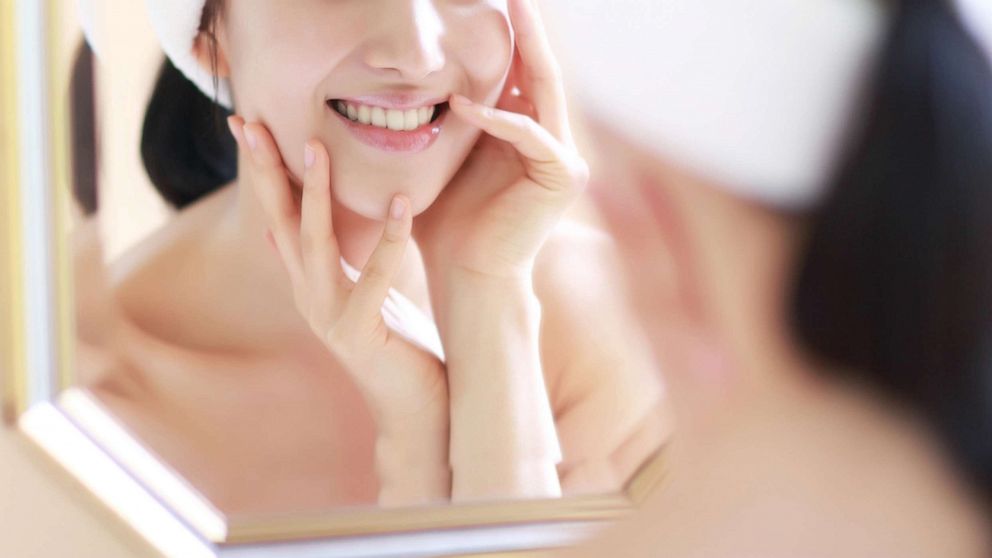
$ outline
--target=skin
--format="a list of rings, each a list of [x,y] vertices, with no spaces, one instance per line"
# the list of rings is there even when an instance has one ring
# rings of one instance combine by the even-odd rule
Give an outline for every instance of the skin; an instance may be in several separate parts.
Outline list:
[[[554,555],[581,558],[597,556],[816,557],[852,556],[981,557],[992,553],[988,529],[989,511],[975,501],[927,427],[915,416],[861,386],[846,385],[790,338],[786,296],[803,237],[803,221],[730,195],[726,190],[630,141],[601,122],[589,125],[598,141],[594,165],[613,186],[595,193],[631,263],[627,280],[632,294],[642,305],[641,317],[665,376],[678,430],[671,443],[671,473],[667,486],[653,495],[635,517],[619,524],[593,542]]]
[[[326,107],[325,100],[384,93],[418,93],[445,98],[454,92],[490,105],[496,103],[509,70],[513,46],[504,1],[488,0],[465,2],[420,0],[397,3],[388,0],[331,2],[287,0],[252,0],[226,3],[216,31],[219,75],[231,78],[237,111],[246,121],[264,123],[271,132],[293,182],[301,185],[304,172],[304,142],[317,139],[336,158],[330,179],[339,211],[348,211],[378,222],[395,193],[408,196],[415,216],[431,205],[458,169],[480,132],[465,122],[451,121],[433,148],[415,155],[389,157],[348,137],[335,114]],[[209,51],[201,44],[201,57],[209,68]]]
[[[103,351],[89,382],[100,399],[158,454],[226,513],[274,513],[378,502],[389,505],[614,491],[668,435],[659,380],[623,293],[619,259],[610,238],[589,224],[582,198],[585,169],[570,137],[557,69],[531,4],[513,1],[510,12],[517,40],[512,66],[507,43],[487,51],[463,48],[461,29],[445,35],[414,24],[404,10],[388,11],[362,34],[341,43],[303,33],[288,34],[301,45],[264,49],[270,31],[251,34],[242,29],[236,7],[220,27],[219,71],[232,78],[238,116],[231,126],[241,148],[238,182],[195,204],[116,264],[105,281],[109,309],[101,330],[111,332],[84,348]],[[317,94],[347,83],[369,88],[421,87],[429,80],[471,100],[451,112],[441,139],[424,153],[401,160],[352,145],[339,127],[319,125]],[[376,310],[390,285],[436,318],[448,358],[444,365],[387,331]],[[506,15],[468,18],[489,3],[410,2],[406,7],[429,11],[448,26],[486,24],[507,38]],[[303,71],[298,92],[289,78],[248,84],[245,80],[298,63],[297,57],[313,62],[323,73]],[[475,75],[490,63],[458,58],[472,54],[490,61],[492,52],[508,54],[490,80]],[[427,59],[441,51],[445,62],[426,74],[402,70],[409,61]],[[335,255],[366,271],[357,285],[340,278]],[[289,11],[317,9],[309,4],[272,2]],[[349,2],[321,4],[321,10],[358,9]],[[403,207],[398,219],[386,219],[394,199]],[[278,23],[311,21],[295,13]],[[306,58],[315,48],[338,54]],[[373,154],[382,160],[353,164]],[[487,109],[499,97],[500,111]]]

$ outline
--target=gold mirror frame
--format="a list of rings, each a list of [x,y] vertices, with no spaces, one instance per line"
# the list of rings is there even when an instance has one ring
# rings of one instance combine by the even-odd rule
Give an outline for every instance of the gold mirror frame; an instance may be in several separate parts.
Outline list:
[[[220,557],[370,555],[412,555],[449,555],[486,550],[511,550],[514,556],[535,555],[533,548],[547,548],[565,543],[635,509],[664,476],[664,463],[661,454],[646,463],[619,494],[535,501],[389,510],[351,509],[312,515],[227,519],[217,514],[215,529],[197,528],[195,518],[163,503],[171,499],[120,463],[100,440],[106,440],[79,412],[79,390],[71,389],[74,339],[69,242],[71,197],[69,166],[68,62],[58,56],[66,39],[59,31],[69,0],[8,0],[0,3],[0,140],[0,178],[4,185],[0,200],[0,309],[0,384],[4,422],[24,434],[165,556]],[[443,534],[457,530],[456,534],[445,547]]]

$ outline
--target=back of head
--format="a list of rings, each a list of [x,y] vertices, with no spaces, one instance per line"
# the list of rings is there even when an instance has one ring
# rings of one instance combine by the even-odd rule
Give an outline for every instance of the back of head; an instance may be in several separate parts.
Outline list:
[[[236,146],[223,120],[230,113],[203,93],[166,59],[155,84],[145,115],[141,140],[141,152],[144,165],[153,185],[166,201],[176,208],[181,209],[234,180],[237,174],[237,157]]]
[[[957,462],[985,495],[992,494],[992,214],[992,72],[989,61],[950,0],[806,0],[802,1],[652,0],[619,4],[605,0],[570,0],[555,13],[567,56],[573,53],[572,83],[578,86],[576,97],[603,113],[619,133],[663,159],[676,162],[739,198],[810,217],[812,229],[796,270],[794,292],[789,293],[794,333],[806,349],[834,365],[831,370],[848,370],[929,420]],[[588,27],[604,28],[602,41],[590,41]]]
[[[850,371],[927,416],[959,463],[987,494],[992,494],[992,202],[992,71],[989,62],[947,2],[927,0],[904,0],[894,11],[892,24],[882,49],[862,125],[822,205],[814,212],[810,240],[801,261],[793,302],[795,330],[807,347],[842,370]]]

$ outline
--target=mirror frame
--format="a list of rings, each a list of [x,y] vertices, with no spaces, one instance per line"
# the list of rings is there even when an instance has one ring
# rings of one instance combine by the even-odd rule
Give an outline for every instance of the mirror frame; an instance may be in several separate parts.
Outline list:
[[[17,429],[62,466],[63,470],[163,554],[187,558],[210,557],[415,556],[510,552],[515,556],[535,556],[539,550],[565,545],[633,511],[665,476],[664,448],[641,468],[619,494],[571,497],[553,500],[459,505],[422,509],[352,509],[282,517],[226,518],[161,463],[153,474],[137,472],[134,464],[154,458],[130,437],[81,390],[73,387],[72,357],[75,338],[70,247],[71,213],[68,94],[69,67],[59,56],[68,39],[58,30],[72,0],[7,0],[0,3],[0,85],[0,174],[0,282],[0,331],[0,406],[6,426]],[[134,449],[129,459],[111,450],[116,446]]]

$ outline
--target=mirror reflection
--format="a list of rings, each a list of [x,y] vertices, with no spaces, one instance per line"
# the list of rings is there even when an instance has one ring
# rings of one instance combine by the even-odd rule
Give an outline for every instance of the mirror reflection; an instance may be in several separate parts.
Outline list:
[[[344,506],[413,506],[618,493],[665,443],[670,427],[663,387],[623,283],[620,257],[586,194],[590,169],[578,147],[582,131],[571,127],[566,94],[537,9],[529,0],[452,2],[220,0],[178,3],[156,0],[124,6],[91,0],[80,3],[87,38],[73,66],[73,179],[79,217],[75,230],[79,397],[117,422],[149,452],[226,516],[312,512]]]

